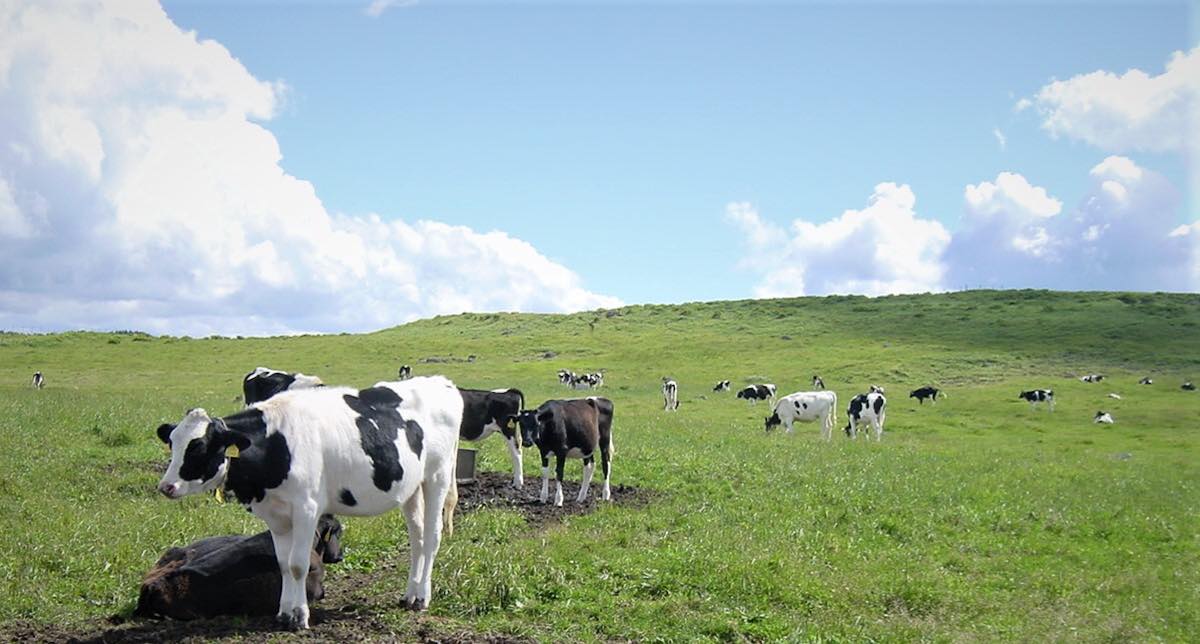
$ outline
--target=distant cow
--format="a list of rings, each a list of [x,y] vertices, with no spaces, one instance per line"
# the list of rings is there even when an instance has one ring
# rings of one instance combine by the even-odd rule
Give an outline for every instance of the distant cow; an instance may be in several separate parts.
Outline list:
[[[1102,411],[1097,411],[1097,412],[1093,419],[1094,423],[1112,424],[1115,422],[1112,416],[1108,412]]]
[[[246,406],[266,400],[283,391],[325,386],[319,377],[306,375],[301,373],[288,373],[264,367],[258,367],[245,376],[243,383],[244,398]]]
[[[578,375],[572,374],[570,379],[569,386],[575,389],[580,389],[597,388],[603,386],[603,375],[598,372],[593,373],[579,374]]]
[[[577,502],[582,504],[586,499],[595,466],[595,451],[600,452],[604,482],[601,497],[605,501],[611,499],[610,480],[613,445],[612,437],[613,403],[606,398],[590,397],[583,399],[546,401],[535,410],[522,411],[519,418],[524,444],[536,446],[540,452],[542,464],[542,485],[540,499],[544,504],[548,499],[549,457],[555,454],[557,487],[554,500],[555,507],[563,504],[562,486],[565,460],[571,458],[583,458],[583,475]]]
[[[868,393],[856,395],[851,401],[847,410],[849,422],[845,429],[846,433],[852,438],[856,438],[858,425],[864,422],[869,423],[874,432],[876,440],[880,442],[884,427],[886,404],[886,399],[882,393],[873,391]]]
[[[412,370],[410,365],[404,364],[399,368],[398,373],[398,380],[405,380],[412,377]]]
[[[880,386],[874,385],[869,385],[869,393],[873,393],[884,394],[885,392],[884,388]]]
[[[832,391],[818,391],[814,392],[796,392],[780,398],[774,408],[772,415],[764,420],[765,431],[769,432],[775,426],[784,425],[786,433],[792,433],[794,421],[808,422],[821,421],[822,436],[827,440],[831,438],[832,429],[836,422],[837,395]]]
[[[44,385],[44,377],[41,371],[36,371],[33,376],[32,381],[32,386],[37,389],[42,389]]]
[[[1035,407],[1037,403],[1047,403],[1049,411],[1053,412],[1055,402],[1054,395],[1052,390],[1035,389],[1036,390],[1023,391],[1019,394],[1019,398],[1026,400],[1030,403],[1031,407]]]
[[[679,406],[678,397],[678,386],[676,381],[670,378],[663,378],[662,388],[662,392],[664,400],[664,410],[672,411],[677,410]]]
[[[564,385],[570,386],[572,382],[576,377],[574,373],[568,370],[564,369],[560,369],[557,373],[559,382]]]
[[[940,391],[939,389],[927,386],[915,390],[910,393],[910,398],[917,398],[920,404],[922,404],[926,398],[930,399],[931,403],[935,403]]]
[[[1122,400],[1122,396],[1116,393],[1108,393],[1107,397],[1118,400]]]
[[[1151,385],[1153,384],[1153,380],[1149,377],[1142,377],[1138,382],[1139,385]]]
[[[1194,384],[1190,381],[1186,381],[1181,385],[1181,389],[1188,391],[1194,391],[1196,388]]]
[[[1100,374],[1088,374],[1080,377],[1081,382],[1090,383],[1096,383],[1102,381],[1104,378],[1104,376]]]
[[[823,381],[818,375],[813,375],[812,380],[812,385],[815,390],[822,390],[826,389],[825,383]]]
[[[162,616],[185,620],[230,615],[264,616],[278,613],[282,581],[274,547],[269,530],[252,536],[227,536],[206,538],[184,547],[169,549],[143,579],[134,615],[139,617]],[[342,527],[332,515],[323,515],[318,522],[305,583],[305,591],[309,602],[323,598],[324,564],[341,562],[342,558],[340,539]]]
[[[759,400],[763,400],[772,401],[775,395],[776,387],[774,384],[767,383],[765,384],[758,384],[750,385],[740,390],[736,396],[739,399],[745,399],[755,404]]]
[[[712,392],[722,392],[729,391],[731,386],[730,380],[721,380],[713,387]]]

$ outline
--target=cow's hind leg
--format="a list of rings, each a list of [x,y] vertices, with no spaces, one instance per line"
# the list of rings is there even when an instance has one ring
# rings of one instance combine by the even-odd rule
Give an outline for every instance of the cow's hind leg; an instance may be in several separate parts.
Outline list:
[[[586,500],[595,467],[595,460],[594,455],[585,458],[583,462],[583,475],[580,490],[577,496],[577,503],[582,503]]]
[[[405,607],[412,609],[420,591],[420,575],[423,568],[424,538],[425,533],[424,526],[424,501],[421,488],[417,488],[402,506],[409,537],[410,563],[408,581],[404,601]]]
[[[602,471],[604,479],[601,498],[606,501],[611,500],[610,478],[611,470],[611,441],[608,446],[601,446],[601,459]]]
[[[426,610],[432,598],[432,586],[431,581],[433,565],[440,546],[441,530],[436,508],[441,507],[447,495],[454,470],[446,468],[423,484],[420,492],[424,497],[425,512],[424,533],[422,540],[422,563],[417,595],[408,607],[414,610]]]
[[[542,468],[542,485],[539,499],[542,504],[546,503],[548,498],[549,465],[549,453],[544,452],[541,454]]]
[[[564,498],[563,493],[564,470],[566,458],[565,454],[558,453],[556,456],[556,481],[557,485],[555,495],[554,505],[557,507],[562,507]]]
[[[298,505],[293,511],[291,546],[288,553],[288,566],[285,573],[291,577],[290,587],[292,595],[289,603],[291,610],[290,627],[306,630],[309,626],[309,609],[307,604],[306,581],[310,565],[310,557],[318,521],[317,504],[310,501]],[[284,606],[281,601],[281,614]]]
[[[505,436],[513,468],[513,484],[515,488],[523,488],[523,461],[521,449],[517,442],[519,439],[517,435],[511,437]]]

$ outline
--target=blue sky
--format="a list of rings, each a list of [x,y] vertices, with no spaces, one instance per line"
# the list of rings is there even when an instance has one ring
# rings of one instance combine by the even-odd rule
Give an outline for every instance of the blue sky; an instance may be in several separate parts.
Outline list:
[[[367,3],[164,3],[166,24],[151,11],[137,17],[178,41],[200,40],[142,52],[156,67],[150,79],[105,102],[171,101],[172,88],[228,75],[229,83],[176,99],[195,118],[194,102],[217,101],[274,138],[280,157],[263,162],[308,185],[320,204],[298,202],[335,220],[330,230],[361,229],[364,221],[447,224],[472,230],[473,260],[456,263],[452,252],[395,272],[372,291],[369,316],[298,317],[286,302],[307,292],[312,252],[287,256],[292,243],[246,225],[245,243],[225,252],[255,252],[244,276],[212,268],[179,272],[179,280],[229,281],[228,287],[139,292],[135,283],[107,297],[104,316],[71,315],[66,324],[147,326],[165,332],[281,332],[372,328],[454,309],[568,310],[616,303],[671,302],[834,292],[886,293],[991,286],[1196,291],[1200,286],[1195,174],[1188,169],[1198,133],[1176,128],[1199,111],[1197,81],[1184,78],[1194,59],[1196,13],[1188,3],[861,3],[456,3],[425,0],[367,13]],[[37,330],[55,327],[50,312],[67,306],[44,295],[62,287],[71,305],[93,310],[77,284],[85,269],[42,283],[1,265],[0,324]],[[238,277],[273,286],[271,311],[234,306],[227,315],[196,315],[206,296],[239,300]],[[492,290],[564,269],[541,292],[506,301],[461,284],[508,261],[487,283]],[[388,246],[396,258],[347,271],[361,284],[431,247],[423,241]],[[1,156],[18,216],[40,180]],[[197,166],[221,191],[239,179],[221,176],[225,156],[255,156],[214,145],[213,158]],[[97,116],[103,151],[99,186],[128,155],[111,152],[114,135]],[[1173,108],[1120,120],[1126,96],[1140,93],[1150,106],[1169,96]],[[271,85],[270,107],[241,109],[246,80]],[[1128,226],[1154,220],[1141,248],[1103,240]],[[190,73],[187,58],[205,59],[207,39],[228,52],[210,71]],[[140,249],[179,229],[164,217],[155,233],[118,242]],[[114,196],[96,207],[123,222],[134,207]],[[219,204],[235,210],[260,197],[231,188]],[[1079,105],[1115,104],[1117,115],[1100,123]],[[254,273],[262,260],[290,265],[287,276]],[[1162,81],[1149,89],[1124,75],[1131,69]],[[281,211],[263,229],[303,225]],[[502,252],[477,238],[491,230],[503,234]],[[1103,71],[1121,82],[1091,86],[1086,76]],[[327,288],[315,296],[329,307],[347,305]],[[180,79],[154,86],[178,58]],[[386,285],[415,291],[399,302],[388,298]],[[1137,256],[1155,256],[1159,242],[1172,248],[1144,267]],[[126,196],[140,187],[123,184],[106,192]],[[161,212],[168,197],[141,198]],[[8,100],[28,104],[11,82]],[[1061,92],[1043,92],[1056,80],[1069,82]],[[1176,51],[1184,58],[1176,70],[1167,69]],[[984,196],[968,204],[968,185]],[[990,265],[968,265],[987,254]]]

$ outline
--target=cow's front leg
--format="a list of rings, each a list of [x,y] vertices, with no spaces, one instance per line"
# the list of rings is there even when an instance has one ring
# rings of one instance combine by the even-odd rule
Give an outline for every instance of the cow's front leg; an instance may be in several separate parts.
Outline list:
[[[408,582],[404,600],[404,606],[412,610],[422,588],[420,576],[424,566],[423,556],[424,552],[424,502],[421,488],[419,486],[403,505],[402,510],[404,514],[409,536],[410,564]]]
[[[513,468],[513,484],[515,488],[523,488],[523,460],[521,450],[517,443],[517,438],[515,434],[514,436],[506,436],[506,440],[508,447]]]
[[[557,485],[556,489],[554,505],[560,508],[563,504],[563,489],[564,471],[566,456],[562,453],[556,453],[556,481]]]
[[[290,611],[285,613],[282,599],[280,611],[284,625],[290,628],[301,629],[309,629],[309,609],[307,604],[306,583],[318,519],[317,504],[311,500],[297,506],[293,512],[291,537],[287,560],[287,569],[280,572],[290,578],[291,597],[287,600]]]
[[[588,457],[584,460],[583,471],[583,476],[580,490],[577,496],[577,503],[582,503],[586,500],[595,467],[594,455]]]
[[[549,452],[541,452],[542,470],[542,485],[540,495],[540,503],[547,503],[548,495],[549,469]]]

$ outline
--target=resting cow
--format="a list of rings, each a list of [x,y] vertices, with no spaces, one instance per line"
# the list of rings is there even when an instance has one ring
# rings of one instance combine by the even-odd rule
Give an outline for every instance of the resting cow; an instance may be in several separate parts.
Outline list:
[[[169,549],[143,579],[137,606],[133,614],[140,617],[161,616],[184,620],[230,615],[262,616],[278,613],[282,580],[269,530],[252,536],[227,536],[206,538],[184,547]],[[334,517],[326,514],[319,519],[305,583],[306,596],[310,602],[323,598],[324,564],[341,562],[340,537],[343,528]]]
[[[383,383],[361,391],[342,387],[325,387],[284,392],[225,418],[211,418],[203,409],[192,409],[178,425],[161,424],[157,435],[171,447],[171,461],[157,489],[170,499],[211,491],[222,484],[269,527],[283,580],[277,617],[285,627],[307,628],[309,613],[303,586],[318,518],[324,513],[371,517],[402,506],[409,532],[410,568],[404,604],[412,610],[425,610],[432,595],[430,577],[442,534],[442,513],[453,477],[463,409],[462,397],[451,381],[442,377],[419,377],[401,382]]]
[[[519,421],[525,446],[537,446],[541,456],[542,468],[542,485],[540,499],[544,504],[548,499],[549,455],[555,455],[557,488],[553,505],[561,506],[563,502],[562,486],[565,460],[571,458],[583,458],[583,476],[577,502],[582,503],[586,498],[595,467],[595,451],[600,450],[603,478],[602,500],[609,500],[611,496],[610,487],[611,461],[613,450],[612,433],[613,403],[606,398],[591,397],[584,399],[546,401],[535,410],[520,412]]]

